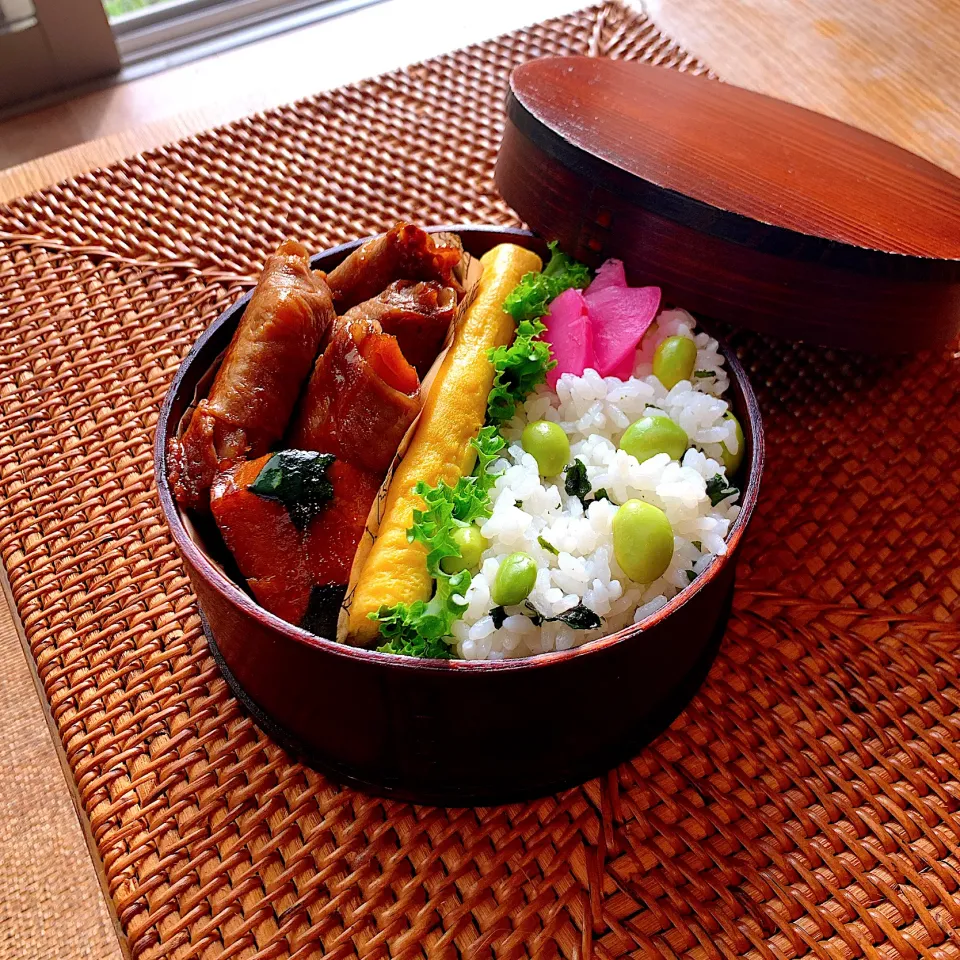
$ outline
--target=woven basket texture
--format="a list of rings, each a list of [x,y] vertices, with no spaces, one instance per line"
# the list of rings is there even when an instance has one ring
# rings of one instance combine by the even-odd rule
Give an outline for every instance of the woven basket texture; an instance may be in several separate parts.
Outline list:
[[[706,71],[637,14],[608,3],[432,61],[256,116],[28,197],[0,210],[0,548],[20,617],[82,802],[111,898],[135,958],[472,957],[869,958],[960,957],[960,645],[956,620],[960,570],[957,454],[960,450],[960,365],[953,352],[894,360],[841,354],[735,332],[732,337],[758,390],[768,433],[769,461],[761,500],[742,557],[734,614],[714,668],[688,709],[656,743],[606,776],[542,801],[494,808],[442,809],[385,801],[337,787],[295,762],[256,728],[226,688],[204,642],[193,594],[163,523],[152,478],[151,445],[159,404],[176,368],[201,330],[252,283],[266,254],[288,234],[319,250],[406,217],[422,222],[517,223],[491,182],[508,70],[533,56],[574,52],[635,58],[695,72]]]

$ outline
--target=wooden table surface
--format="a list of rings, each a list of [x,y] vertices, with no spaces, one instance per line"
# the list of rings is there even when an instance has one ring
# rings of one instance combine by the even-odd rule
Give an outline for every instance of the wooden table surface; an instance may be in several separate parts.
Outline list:
[[[960,0],[910,0],[880,4],[867,0],[648,0],[646,10],[665,33],[711,66],[722,79],[813,108],[874,132],[960,174]],[[435,0],[399,0],[325,23],[48,110],[40,115],[0,124],[0,156],[32,137],[46,135],[55,150],[58,137],[76,140],[91,130],[109,133],[0,172],[0,200],[10,200],[63,179],[252,112],[448,50],[583,5],[575,0],[487,0],[482,16],[456,17]],[[62,957],[55,932],[59,922],[83,925],[91,958],[122,956],[59,762],[15,621],[6,603],[0,601],[0,765],[13,773],[0,778],[0,806],[8,829],[0,829],[0,959]],[[254,65],[272,81],[255,84],[242,82]],[[347,57],[317,57],[317,50],[349,50]]]
[[[436,0],[396,0],[123,85],[0,124],[0,168],[41,147],[55,152],[0,171],[0,201],[13,199],[75,175],[259,110],[409,63],[583,5],[575,0],[487,0],[482,17],[450,18]],[[879,4],[871,0],[648,0],[642,5],[665,33],[702,58],[725,80],[815,109],[877,133],[960,175],[960,0],[916,0]],[[350,57],[316,57],[316,50],[350,49]],[[246,82],[254,70],[259,83]]]

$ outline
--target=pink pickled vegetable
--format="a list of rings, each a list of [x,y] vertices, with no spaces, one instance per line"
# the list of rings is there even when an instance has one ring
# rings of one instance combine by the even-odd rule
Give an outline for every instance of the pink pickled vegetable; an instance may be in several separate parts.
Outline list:
[[[585,290],[586,297],[611,287],[620,288],[627,288],[623,261],[615,259],[608,259],[600,266],[593,280]]]
[[[550,343],[557,366],[548,374],[547,381],[552,390],[563,373],[581,374],[589,366],[605,377],[610,376],[625,380],[632,375],[637,347],[656,316],[660,305],[661,291],[656,287],[628,288],[622,261],[611,259],[603,263],[585,292],[575,289],[566,290],[552,302],[550,313],[543,318],[547,328],[542,338]]]
[[[593,347],[596,358],[596,368],[601,376],[614,376],[624,380],[631,375],[637,346],[656,316],[660,303],[661,293],[658,287],[622,287],[606,281],[597,291],[594,287],[611,261],[607,261],[598,271],[597,278],[587,290],[584,297],[593,331]],[[619,268],[622,276],[622,264]]]
[[[566,372],[580,376],[589,367],[596,369],[597,365],[593,344],[593,331],[584,294],[578,289],[572,288],[563,292],[552,301],[549,313],[542,318],[546,328],[543,339],[550,344],[553,358],[558,363],[547,375],[547,382],[551,389],[555,389],[559,377]]]

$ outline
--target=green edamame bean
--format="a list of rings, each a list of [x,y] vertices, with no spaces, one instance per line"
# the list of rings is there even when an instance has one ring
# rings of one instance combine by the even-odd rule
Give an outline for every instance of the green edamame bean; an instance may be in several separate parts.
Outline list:
[[[737,454],[731,453],[725,443],[721,444],[722,450],[722,461],[725,467],[727,479],[732,478],[741,465],[745,452],[745,438],[740,423],[732,412],[728,411],[722,419],[734,422],[735,428],[735,433],[737,444]]]
[[[465,570],[470,570],[479,566],[482,553],[489,546],[489,542],[482,534],[476,525],[472,524],[467,526],[455,528],[450,536],[460,551],[460,557],[446,557],[441,560],[440,567],[447,574],[455,574]]]
[[[613,539],[615,556],[620,567],[631,580],[643,584],[651,583],[663,575],[670,565],[674,550],[673,530],[663,510],[636,498],[625,502],[619,509],[613,519]]]
[[[521,444],[524,450],[535,458],[541,476],[547,477],[559,474],[568,463],[570,455],[570,447],[568,438],[560,426],[555,423],[547,421],[538,421],[526,425],[521,436]]]
[[[519,604],[528,596],[535,584],[537,573],[536,563],[528,553],[516,552],[506,557],[499,567],[491,593],[494,603],[501,607]]]
[[[689,445],[689,441],[685,431],[667,416],[645,416],[629,426],[620,441],[619,448],[642,462],[660,453],[667,453],[672,460],[681,460]]]
[[[697,354],[696,344],[689,337],[673,336],[663,340],[656,349],[653,360],[653,372],[668,391],[682,380],[690,380],[694,371]]]

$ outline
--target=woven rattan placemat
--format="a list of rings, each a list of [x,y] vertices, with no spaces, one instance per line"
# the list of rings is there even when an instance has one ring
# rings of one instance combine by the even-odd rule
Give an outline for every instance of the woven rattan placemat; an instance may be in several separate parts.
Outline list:
[[[574,52],[655,60],[680,69],[702,70],[641,17],[607,4],[415,67],[263,114],[17,202],[0,214],[0,498],[4,513],[0,547],[24,630],[87,815],[110,895],[136,957],[300,957],[535,956],[868,957],[960,957],[960,697],[958,452],[960,448],[960,363],[953,354],[884,361],[735,334],[767,418],[769,461],[760,506],[743,553],[734,615],[715,667],[692,705],[652,747],[605,777],[537,803],[449,811],[384,801],[341,789],[297,764],[256,729],[225,688],[202,637],[194,598],[162,522],[152,480],[151,439],[159,402],[178,363],[200,331],[251,282],[264,255],[289,232],[318,249],[406,217],[435,222],[516,222],[493,190],[492,175],[508,70],[530,56]]]

